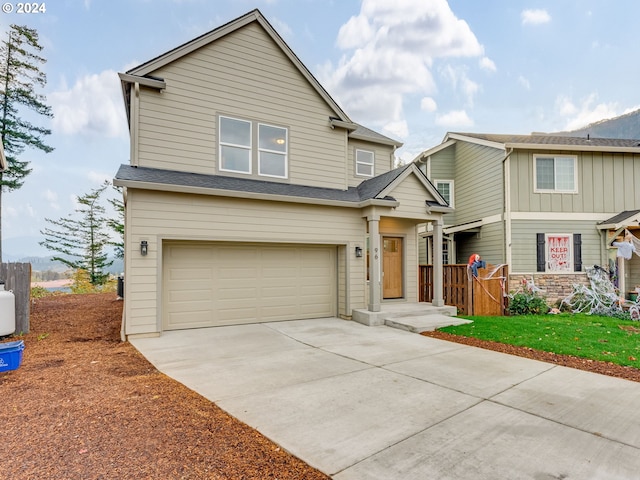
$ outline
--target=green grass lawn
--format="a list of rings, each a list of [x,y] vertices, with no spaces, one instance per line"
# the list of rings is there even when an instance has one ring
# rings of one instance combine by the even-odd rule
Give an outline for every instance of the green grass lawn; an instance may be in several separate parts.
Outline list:
[[[626,321],[613,318],[580,314],[560,314],[558,315],[543,315],[500,317],[462,317],[472,320],[471,324],[441,328],[441,331],[458,335],[493,341],[566,355],[570,355],[640,368],[640,322]]]

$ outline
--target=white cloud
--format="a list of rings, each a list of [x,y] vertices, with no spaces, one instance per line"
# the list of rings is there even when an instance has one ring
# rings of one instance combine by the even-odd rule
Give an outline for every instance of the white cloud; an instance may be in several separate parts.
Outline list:
[[[432,95],[438,90],[431,70],[435,59],[450,58],[481,57],[485,51],[466,22],[456,17],[445,0],[404,0],[400,2],[389,2],[385,0],[363,0],[359,14],[350,18],[340,30],[335,44],[346,52],[336,66],[328,64],[321,68],[320,80],[356,121],[361,121],[373,126],[391,126],[397,133],[405,120],[403,104],[404,96],[417,94],[423,97]],[[464,83],[465,95],[472,96],[477,90],[478,85],[470,80]]]
[[[466,111],[462,110],[454,110],[442,115],[437,116],[435,121],[436,125],[444,127],[469,127],[474,125],[473,120],[467,115]]]
[[[42,196],[53,210],[60,210],[60,206],[58,202],[58,194],[50,189],[46,189],[42,194]]]
[[[422,98],[420,106],[422,111],[433,112],[437,110],[437,105],[434,99],[430,97],[426,97]]]
[[[294,36],[293,30],[289,26],[287,23],[277,18],[271,18],[270,21],[278,33],[284,38],[288,40],[292,39]]]
[[[482,57],[479,61],[479,66],[484,70],[486,70],[492,72],[496,72],[497,68],[494,62],[489,58],[485,56],[486,57]]]
[[[521,20],[523,25],[536,25],[548,23],[551,21],[551,17],[547,11],[543,9],[528,9],[521,12]]]
[[[556,100],[556,109],[561,116],[567,117],[565,125],[563,129],[569,131],[581,128],[598,121],[614,117],[619,115],[617,103],[596,103],[598,97],[596,93],[592,93],[585,98],[576,106],[571,99],[565,96],[559,96]]]
[[[87,175],[89,181],[97,186],[101,185],[106,181],[113,181],[113,174],[101,172],[90,171]]]
[[[402,120],[401,121],[391,122],[383,126],[383,130],[387,132],[393,137],[401,138],[405,138],[409,135],[408,125],[406,121]]]
[[[73,87],[64,90],[51,93],[48,97],[54,113],[53,124],[53,131],[70,135],[81,134],[113,138],[126,136],[126,119],[124,111],[120,82],[116,72],[112,70],[107,70],[98,74],[86,75],[78,79]]]
[[[468,78],[467,73],[467,68],[463,66],[461,67],[454,67],[450,65],[447,65],[440,70],[441,75],[452,85],[453,89],[461,92],[466,97],[466,101],[469,106],[473,105],[475,95],[479,90],[479,85]]]
[[[529,80],[525,77],[521,75],[520,75],[517,80],[518,82],[524,89],[529,90],[531,88]]]

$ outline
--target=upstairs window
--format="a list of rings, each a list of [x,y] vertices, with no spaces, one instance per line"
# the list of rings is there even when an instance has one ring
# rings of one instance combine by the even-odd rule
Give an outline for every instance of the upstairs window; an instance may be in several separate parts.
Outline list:
[[[283,178],[287,178],[287,130],[284,128],[263,124],[258,124],[258,149],[259,153],[258,168],[259,175]]]
[[[355,155],[356,167],[356,175],[360,176],[373,177],[374,175],[374,152],[370,151],[356,149]]]
[[[446,201],[449,206],[453,206],[453,180],[435,180],[436,186],[438,191]]]
[[[250,174],[252,170],[251,154],[252,150],[252,122],[219,116],[220,160],[220,169],[225,171]]]
[[[546,192],[573,193],[577,192],[577,181],[576,156],[534,156],[535,181],[534,192]]]
[[[288,178],[288,132],[286,128],[219,115],[219,171],[269,177]]]

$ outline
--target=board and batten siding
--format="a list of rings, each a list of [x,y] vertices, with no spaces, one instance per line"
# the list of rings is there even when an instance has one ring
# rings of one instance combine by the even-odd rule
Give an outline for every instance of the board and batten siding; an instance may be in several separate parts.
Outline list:
[[[543,233],[572,234],[577,233],[581,234],[581,258],[583,268],[595,265],[606,265],[607,260],[602,258],[602,235],[595,227],[595,222],[571,220],[568,215],[566,220],[559,221],[553,220],[512,220],[512,258],[511,273],[533,273],[537,271],[537,260],[536,237],[537,233]]]
[[[349,276],[341,284],[348,292],[352,308],[364,308],[365,271],[364,257],[356,258],[353,252],[356,245],[365,246],[366,224],[359,209],[343,208],[175,193],[165,193],[128,189],[126,241],[128,245],[126,263],[126,306],[126,335],[157,332],[158,307],[161,269],[161,240],[179,240],[290,243],[324,245],[342,245],[347,250],[339,257],[347,259],[347,264],[339,269],[339,274]],[[149,251],[147,257],[140,256],[140,240],[149,241]],[[345,292],[338,307],[338,314],[351,315],[345,309]]]
[[[345,163],[347,152],[347,131],[338,128],[330,129],[329,118],[337,115],[257,23],[253,23],[189,54],[151,73],[165,80],[167,88],[161,92],[140,88],[139,124],[137,137],[138,158],[132,162],[141,166],[193,172],[205,174],[217,174],[218,145],[217,141],[218,115],[225,115],[288,128],[288,182],[296,184],[343,189],[347,187]]]
[[[474,234],[467,240],[457,242],[457,263],[466,263],[471,254],[475,253],[480,254],[483,260],[490,264],[497,265],[505,263],[504,238],[504,225],[502,221],[481,226],[480,234]]]
[[[637,209],[640,205],[640,155],[628,153],[578,152],[563,152],[551,151],[547,152],[517,151],[512,153],[510,160],[511,174],[511,209],[515,212],[609,213],[614,215],[623,211]],[[577,193],[534,193],[534,155],[573,155],[577,157]]]

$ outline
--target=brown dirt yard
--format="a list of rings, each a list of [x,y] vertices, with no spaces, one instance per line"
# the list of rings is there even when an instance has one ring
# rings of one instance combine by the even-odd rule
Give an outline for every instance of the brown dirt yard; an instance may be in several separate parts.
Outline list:
[[[207,400],[158,371],[128,343],[121,343],[119,334],[122,304],[111,294],[59,295],[36,300],[31,311],[31,333],[22,336],[26,345],[22,366],[14,371],[0,373],[0,421],[3,428],[0,455],[0,477],[15,479],[277,479],[328,479],[325,475],[292,456],[251,428],[232,417]],[[640,370],[539,352],[433,332],[432,336],[630,379],[640,382]]]

